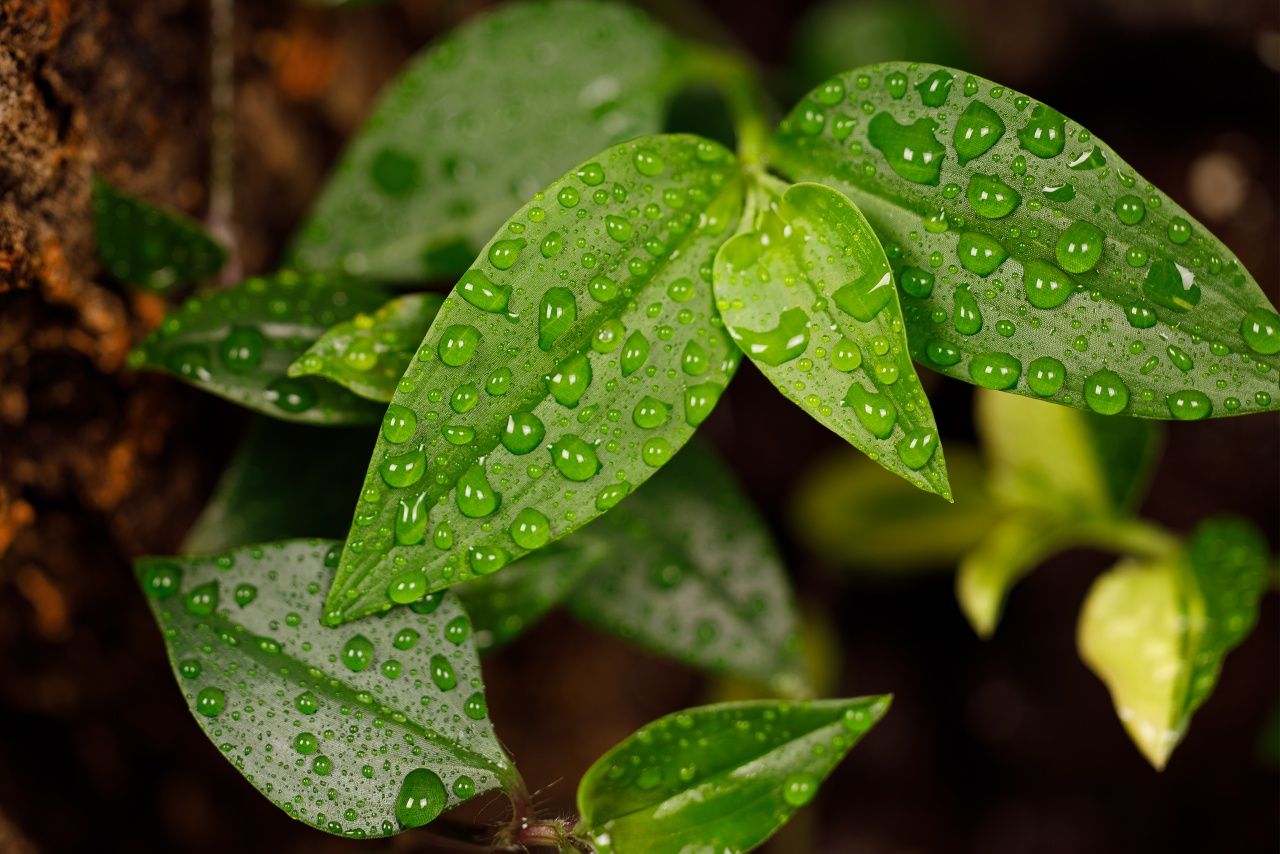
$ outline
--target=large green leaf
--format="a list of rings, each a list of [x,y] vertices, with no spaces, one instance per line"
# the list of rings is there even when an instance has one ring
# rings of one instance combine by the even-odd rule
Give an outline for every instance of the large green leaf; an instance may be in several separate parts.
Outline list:
[[[320,624],[322,596],[336,563],[338,543],[296,540],[238,549],[215,558],[141,558],[135,572],[163,633],[173,671],[197,722],[217,747],[255,787],[292,816],[331,833],[363,837],[384,836],[427,823],[445,810],[482,792],[520,785],[515,771],[499,745],[489,720],[468,620],[454,597],[442,593],[354,629],[330,630]]]
[[[500,230],[446,300],[388,409],[328,604],[330,621],[346,621],[489,572],[573,530],[613,506],[669,459],[710,412],[737,365],[736,351],[715,314],[710,283],[712,257],[738,215],[741,195],[732,156],[719,145],[695,137],[677,135],[642,138],[607,150],[539,193]]]
[[[343,157],[292,248],[293,262],[304,269],[336,270],[375,278],[412,281],[456,275],[468,267],[490,236],[527,198],[570,166],[615,142],[661,130],[665,102],[687,76],[689,51],[641,13],[622,5],[570,0],[541,3],[515,3],[466,24],[423,53],[388,88]]]
[[[596,762],[583,777],[577,794],[582,820],[578,834],[589,837],[598,854],[686,854],[690,852],[743,852],[763,843],[801,807],[812,800],[823,780],[888,708],[889,696],[795,704],[761,701],[704,706],[669,715],[643,727]]]
[[[177,286],[202,282],[220,270],[226,259],[226,251],[196,223],[179,214],[127,195],[95,176],[93,187],[93,200],[96,246],[101,263],[113,278],[159,292],[166,292]]]
[[[398,383],[444,300],[439,294],[424,293],[410,295],[391,300],[370,314],[362,313],[329,329],[287,369],[289,377],[317,375],[333,381],[366,399],[387,402],[392,399]]]
[[[167,371],[197,386],[252,409],[280,419],[317,424],[376,423],[385,407],[358,397],[336,385],[313,377],[287,377],[288,366],[332,325],[377,308],[388,296],[378,288],[367,286],[352,287],[326,276],[282,272],[270,278],[253,277],[230,289],[190,298],[130,354],[131,367]]]
[[[1244,266],[1212,234],[1082,127],[1025,95],[965,73],[931,65],[889,63],[848,72],[815,88],[783,122],[772,146],[776,166],[793,179],[825,182],[849,194],[881,236],[897,274],[912,352],[917,361],[969,382],[1109,414],[1189,419],[1275,409],[1280,403],[1280,319]]]
[[[820,422],[885,466],[919,487],[949,499],[951,494],[934,417],[908,354],[902,316],[887,259],[874,233],[856,207],[838,191],[816,184],[800,184],[781,193],[759,186],[752,192],[757,214],[717,254],[715,276],[716,304],[735,342],[780,391]]]
[[[1077,641],[1082,657],[1110,689],[1120,718],[1142,753],[1159,770],[1186,733],[1192,713],[1209,697],[1226,655],[1250,633],[1256,623],[1259,598],[1265,586],[1267,554],[1265,540],[1245,522],[1233,519],[1214,519],[1201,524],[1191,538],[1184,553],[1165,560],[1125,561],[1102,577],[1091,588],[1081,614]]]

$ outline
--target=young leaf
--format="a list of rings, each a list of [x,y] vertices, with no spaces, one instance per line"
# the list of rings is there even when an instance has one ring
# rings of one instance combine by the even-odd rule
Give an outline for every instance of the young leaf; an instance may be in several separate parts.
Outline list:
[[[338,271],[380,279],[413,281],[455,276],[467,268],[490,236],[523,201],[570,166],[615,142],[661,130],[665,102],[686,76],[687,49],[641,13],[624,5],[568,0],[513,4],[466,24],[416,59],[384,93],[365,126],[352,142],[291,249],[295,264],[304,269]],[[588,189],[582,203],[592,208]]]
[[[1025,95],[965,73],[931,65],[889,63],[845,73],[819,86],[792,111],[773,140],[776,165],[788,178],[825,182],[849,194],[876,229],[890,254],[901,290],[912,355],[922,363],[967,382],[1109,414],[1185,420],[1280,408],[1280,318],[1245,268],[1212,234],[1082,127]]]
[[[741,197],[732,156],[720,146],[690,135],[648,137],[611,148],[551,185],[513,216],[447,298],[387,411],[328,605],[330,622],[349,620],[498,569],[520,555],[558,538],[612,507],[670,458],[710,412],[737,365],[737,354],[715,315],[709,283],[712,258],[737,215]]]
[[[765,208],[721,249],[716,259],[715,284],[717,306],[735,342],[780,391],[819,421],[885,467],[923,489],[951,499],[945,464],[931,409],[909,357],[900,308],[887,259],[875,235],[857,208],[841,193],[816,183],[790,186],[780,197],[759,187],[752,199]]]
[[[793,704],[765,701],[720,704],[681,711],[648,724],[599,759],[585,774],[579,786],[580,835],[589,837],[598,854],[675,854],[694,851],[747,851],[763,843],[787,821],[796,810],[813,799],[822,781],[888,708],[889,696]]]
[[[115,279],[159,292],[165,292],[178,285],[199,283],[219,271],[226,260],[226,251],[196,223],[181,215],[128,195],[95,176],[93,186],[95,237],[99,258],[107,272]]]
[[[334,324],[375,309],[387,298],[384,292],[368,285],[352,288],[326,276],[281,272],[270,278],[251,277],[233,289],[190,298],[129,356],[132,367],[165,371],[241,405],[280,419],[317,424],[376,423],[384,407],[360,398],[335,385],[312,377],[287,377],[288,366]]]
[[[1258,602],[1265,585],[1266,543],[1252,527],[1240,520],[1227,518],[1205,521],[1194,531],[1184,554],[1162,561],[1125,561],[1095,582],[1081,612],[1077,641],[1082,658],[1109,687],[1120,718],[1141,751],[1156,769],[1162,769],[1187,730],[1191,716],[1211,693],[1226,654],[1251,633],[1257,618]]]
[[[392,399],[398,382],[432,323],[443,301],[440,295],[422,292],[390,300],[371,314],[362,313],[329,329],[287,369],[289,377],[317,375],[333,381],[366,399],[387,402]]]
[[[173,671],[198,724],[255,787],[295,818],[332,833],[358,837],[381,837],[428,823],[443,811],[480,793],[519,785],[519,778],[498,743],[488,719],[477,656],[470,641],[469,622],[455,598],[443,593],[352,629],[337,631],[320,626],[322,595],[336,562],[338,543],[300,540],[241,548],[216,558],[142,558],[135,571],[163,634]]]

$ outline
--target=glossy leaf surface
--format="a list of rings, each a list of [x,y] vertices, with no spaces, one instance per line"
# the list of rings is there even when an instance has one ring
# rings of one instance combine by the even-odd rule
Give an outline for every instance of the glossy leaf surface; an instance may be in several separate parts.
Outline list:
[[[443,296],[423,292],[393,299],[371,313],[362,313],[329,329],[300,357],[288,368],[289,377],[317,375],[337,383],[366,399],[384,402],[390,401],[403,374],[440,308]]]
[[[821,783],[852,747],[888,710],[888,696],[793,704],[763,701],[711,705],[682,711],[646,725],[596,762],[582,778],[577,795],[583,833],[590,837],[598,854],[675,854],[692,851],[747,851],[764,842],[800,807],[813,800]]]
[[[1211,233],[1081,126],[1023,94],[963,72],[930,65],[890,63],[849,71],[815,88],[785,119],[774,141],[775,164],[793,180],[823,181],[849,194],[881,236],[895,268],[914,359],[943,373],[972,383],[1109,414],[1188,419],[1276,409],[1280,402],[1280,319],[1247,270]]]
[[[249,408],[280,419],[315,424],[376,423],[384,407],[358,397],[336,385],[313,377],[287,377],[288,366],[330,327],[363,311],[372,311],[385,300],[386,294],[366,285],[351,287],[329,277],[282,272],[270,278],[249,278],[234,288],[188,299],[130,354],[131,367],[165,371],[201,388]]]
[[[445,809],[518,778],[493,734],[467,618],[455,598],[445,593],[353,628],[330,631],[319,624],[324,591],[336,561],[338,544],[330,541],[296,540],[238,549],[216,558],[142,558],[135,571],[163,634],[174,674],[195,718],[210,739],[250,782],[291,816],[331,833],[364,837],[385,836],[430,822]]]
[[[1186,732],[1191,716],[1213,690],[1225,656],[1249,634],[1256,623],[1259,598],[1265,586],[1266,546],[1259,534],[1243,521],[1217,518],[1201,524],[1189,540],[1185,554],[1163,561],[1126,561],[1095,582],[1081,612],[1077,638],[1081,656],[1109,687],[1119,716],[1137,746],[1156,768],[1162,768]]]
[[[514,3],[461,26],[416,59],[384,92],[364,127],[354,138],[292,248],[294,262],[303,269],[335,271],[381,279],[414,281],[455,276],[467,268],[490,236],[522,203],[568,167],[615,142],[661,130],[665,101],[683,79],[686,50],[642,13],[619,4],[556,0],[550,3]]]
[[[898,301],[888,261],[875,235],[857,208],[842,193],[816,183],[790,186],[781,195],[759,188],[753,195],[760,208],[754,220],[724,245],[716,260],[715,283],[717,307],[735,342],[780,391],[815,419],[911,483],[949,499],[951,494],[933,414],[910,359]]]
[[[177,286],[202,282],[220,270],[226,259],[226,251],[195,222],[182,215],[128,195],[95,177],[93,188],[95,237],[99,258],[109,274],[115,279],[163,293]]]
[[[387,411],[329,603],[331,621],[352,619],[491,571],[569,532],[612,507],[670,458],[709,414],[737,364],[737,353],[715,314],[710,283],[712,258],[737,216],[740,200],[732,155],[714,143],[688,136],[658,136],[613,147],[554,183],[513,216],[447,298]]]

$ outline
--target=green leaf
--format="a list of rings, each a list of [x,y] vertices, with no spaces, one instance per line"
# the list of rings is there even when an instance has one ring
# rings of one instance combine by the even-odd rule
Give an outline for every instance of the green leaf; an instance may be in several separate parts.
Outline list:
[[[468,620],[454,596],[441,594],[350,630],[329,630],[320,625],[322,595],[336,563],[337,543],[298,540],[242,548],[215,558],[143,558],[136,562],[136,574],[162,631],[174,674],[197,722],[216,746],[255,787],[295,818],[334,834],[378,838],[429,822],[443,811],[482,792],[519,786],[519,778],[498,743],[488,719],[477,655],[470,641]]]
[[[688,51],[639,11],[617,4],[556,0],[545,3],[515,3],[464,25],[416,59],[384,92],[361,132],[354,138],[292,248],[293,261],[303,269],[335,270],[379,279],[412,281],[456,275],[467,268],[492,233],[531,195],[573,164],[611,144],[661,130],[665,102],[687,76]],[[588,189],[583,205],[592,207]]]
[[[921,363],[968,382],[1109,414],[1188,419],[1276,409],[1280,403],[1280,318],[1246,269],[1212,234],[1082,127],[1022,94],[965,73],[937,66],[890,63],[844,73],[813,90],[781,125],[772,145],[776,166],[791,179],[821,181],[848,193],[880,235],[897,274],[913,357]]]
[[[599,759],[585,774],[579,787],[580,834],[589,836],[598,854],[675,854],[693,851],[747,851],[764,842],[800,807],[813,800],[822,781],[888,708],[889,696],[797,703],[763,701],[721,704],[685,710],[648,724]]]
[[[666,467],[618,507],[567,541],[576,543],[582,538],[605,543],[606,548],[595,550],[594,570],[570,593],[566,603],[573,616],[644,647],[708,671],[744,677],[781,695],[795,696],[808,690],[797,610],[783,564],[766,525],[720,461],[712,453],[694,441]]]
[[[377,422],[384,408],[316,377],[287,377],[288,367],[332,325],[377,308],[387,297],[380,289],[366,285],[353,288],[326,276],[282,272],[270,278],[251,277],[232,289],[190,298],[130,355],[131,367],[167,371],[201,388],[249,408],[284,420],[330,425]]]
[[[1081,613],[1077,640],[1082,658],[1110,689],[1119,717],[1142,753],[1159,770],[1186,733],[1191,715],[1211,694],[1226,654],[1251,632],[1257,620],[1258,602],[1266,581],[1267,546],[1257,531],[1241,520],[1225,518],[1203,522],[1191,537],[1184,554],[1161,561],[1125,561],[1098,580],[1091,589]]]
[[[787,188],[781,195],[759,188],[752,197],[758,208],[755,222],[748,223],[722,248],[716,259],[715,285],[717,306],[735,342],[780,391],[820,422],[886,467],[921,488],[951,499],[945,464],[931,409],[909,357],[900,308],[886,256],[865,218],[843,194],[818,184],[801,184]]]
[[[975,545],[1000,515],[987,493],[985,471],[974,449],[961,445],[951,445],[947,457],[948,475],[955,494],[955,504],[942,504],[861,455],[850,451],[824,456],[804,474],[791,505],[791,527],[801,544],[827,562],[861,572],[895,573],[936,568],[954,569],[963,554]]]
[[[349,520],[350,509],[357,499],[374,434],[371,428],[334,428],[325,430],[256,416],[242,443],[223,474],[213,494],[182,543],[185,553],[210,554],[249,544],[300,537],[339,537]]]
[[[107,272],[115,279],[162,293],[177,286],[202,282],[218,272],[226,261],[226,251],[195,222],[181,215],[128,195],[95,176],[93,184],[93,201],[96,243],[99,258]]]
[[[738,214],[741,196],[732,156],[720,146],[694,136],[645,137],[607,150],[539,193],[502,228],[447,298],[388,409],[328,605],[331,621],[350,620],[428,592],[498,570],[513,559],[558,538],[612,507],[671,457],[710,412],[737,365],[737,354],[715,314],[710,285],[711,260]]]
[[[437,294],[424,293],[405,296],[389,301],[371,314],[363,313],[332,327],[288,368],[289,377],[317,375],[333,381],[366,399],[387,402],[392,399],[398,383],[441,306],[444,298]]]

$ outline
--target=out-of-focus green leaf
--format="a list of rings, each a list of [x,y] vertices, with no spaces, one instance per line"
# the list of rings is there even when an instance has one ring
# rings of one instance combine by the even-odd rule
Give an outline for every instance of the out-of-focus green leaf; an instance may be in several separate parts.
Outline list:
[[[181,215],[128,195],[95,177],[93,185],[93,201],[96,242],[99,258],[107,272],[115,279],[162,293],[177,286],[202,282],[218,272],[226,260],[226,251],[195,222]]]
[[[1191,716],[1214,688],[1225,656],[1249,634],[1256,623],[1259,598],[1265,586],[1266,544],[1254,528],[1241,520],[1226,518],[1202,522],[1190,539],[1184,552],[1162,560],[1127,560],[1095,582],[1082,609],[1077,640],[1082,658],[1109,687],[1119,716],[1137,746],[1156,769],[1162,769],[1187,730]]]
[[[1280,406],[1280,318],[1250,274],[1220,241],[1089,132],[1044,104],[990,81],[940,66],[888,63],[844,73],[816,87],[782,123],[773,145],[774,164],[792,180],[825,182],[851,196],[880,235],[897,274],[912,354],[917,361],[967,382],[1111,415],[1190,419],[1273,410]]]
[[[342,385],[361,397],[386,403],[392,399],[398,383],[441,306],[444,298],[437,294],[422,293],[410,295],[391,300],[370,314],[362,313],[331,328],[288,368],[289,377],[317,375]]]
[[[738,355],[716,316],[710,285],[711,260],[737,218],[741,196],[734,158],[719,145],[696,137],[669,135],[643,138],[608,149],[540,192],[501,229],[447,299],[393,398],[372,460],[329,603],[331,621],[350,620],[444,587],[497,571],[520,555],[546,545],[613,507],[668,460],[710,413],[737,365]]]
[[[338,543],[296,540],[241,548],[214,558],[143,558],[136,563],[136,574],[162,631],[174,674],[197,722],[216,746],[255,787],[293,817],[333,834],[378,838],[430,822],[443,811],[480,793],[521,784],[499,744],[488,718],[478,659],[471,642],[469,621],[454,597],[443,593],[354,628],[328,631],[320,623],[322,598],[336,562]]]
[[[373,428],[334,428],[325,430],[256,416],[243,442],[223,474],[213,494],[183,542],[183,551],[192,554],[212,554],[249,544],[302,537],[339,537],[345,528],[357,498],[367,460],[375,438]]]
[[[689,51],[640,12],[621,4],[555,0],[542,3],[513,3],[462,26],[423,53],[386,89],[362,130],[354,138],[291,249],[294,263],[304,269],[336,271],[379,279],[409,281],[456,276],[467,268],[492,234],[527,199],[571,165],[614,143],[661,130],[665,102],[689,75]]]
[[[717,254],[715,269],[716,305],[734,341],[779,390],[818,421],[884,466],[920,488],[951,499],[945,464],[933,415],[910,358],[898,300],[888,262],[878,240],[857,208],[842,193],[818,184],[800,184],[779,192],[758,186],[752,189],[755,215]]]
[[[246,407],[280,419],[323,425],[376,423],[385,406],[361,398],[336,385],[313,377],[287,377],[288,366],[334,324],[375,309],[388,298],[381,289],[365,285],[352,288],[326,276],[282,272],[270,278],[252,277],[234,288],[188,299],[130,354],[131,367],[161,370]]]
[[[686,854],[693,851],[746,852],[766,841],[799,808],[813,800],[823,780],[888,708],[889,696],[795,703],[760,701],[706,706],[678,712],[646,725],[598,760],[585,774],[578,789],[579,835],[589,838],[598,854]]]
[[[837,453],[822,458],[807,471],[796,491],[791,514],[791,527],[799,541],[825,561],[862,572],[894,573],[931,568],[953,569],[962,555],[976,544],[1000,515],[987,493],[984,469],[974,449],[963,445],[951,445],[947,455],[948,476],[955,496],[954,504],[945,504],[916,489],[859,453]]]

